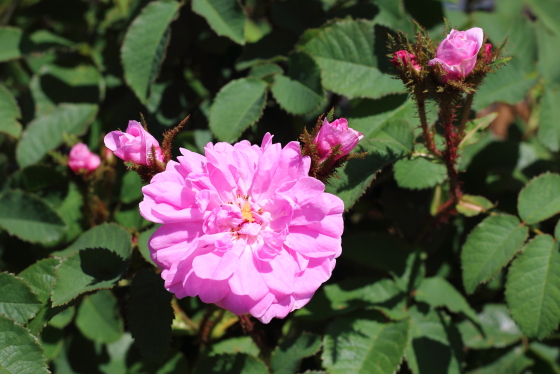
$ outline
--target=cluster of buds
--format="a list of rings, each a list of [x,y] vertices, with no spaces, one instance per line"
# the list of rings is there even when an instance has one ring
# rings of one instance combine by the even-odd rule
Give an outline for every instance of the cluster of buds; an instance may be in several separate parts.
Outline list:
[[[349,127],[346,119],[343,117],[329,123],[327,116],[325,115],[320,117],[311,133],[304,129],[304,133],[299,137],[302,142],[302,155],[311,157],[311,165],[309,175],[326,183],[331,177],[335,175],[336,169],[340,167],[350,159],[362,158],[366,156],[367,152],[357,153],[349,153],[355,148],[359,141],[363,138],[363,134]]]
[[[113,131],[107,134],[104,139],[105,146],[117,156],[124,161],[128,169],[136,171],[147,184],[153,176],[165,170],[167,164],[171,158],[171,153],[172,141],[175,136],[181,129],[187,121],[188,116],[175,128],[164,133],[164,139],[161,146],[157,140],[148,132],[146,123],[142,117],[142,124],[133,120],[129,121],[126,132],[118,131]]]
[[[459,31],[447,26],[448,36],[437,46],[424,29],[417,25],[416,42],[410,42],[405,34],[400,32],[396,38],[390,37],[388,46],[393,53],[389,56],[395,67],[396,75],[401,79],[416,102],[426,147],[433,155],[445,163],[449,179],[451,200],[449,206],[458,202],[462,195],[456,164],[458,157],[458,146],[465,135],[465,130],[475,92],[487,74],[496,70],[509,59],[500,59],[500,54],[505,42],[499,48],[493,48],[491,44],[485,42],[485,37],[482,29],[477,27],[464,31]],[[435,127],[430,127],[427,121],[425,101],[433,98],[439,107],[439,121],[445,140],[445,149],[441,150],[437,148],[434,139]],[[464,112],[461,119],[457,120],[456,115],[459,108]]]
[[[409,91],[414,94],[420,90],[439,100],[441,95],[456,100],[463,94],[470,94],[474,92],[488,73],[495,70],[508,59],[500,59],[500,53],[504,44],[498,48],[493,48],[490,43],[485,43],[483,29],[476,27],[463,31],[451,29],[447,36],[437,47],[424,29],[417,25],[416,42],[412,44],[405,34],[400,32],[396,38],[390,37],[389,47],[393,52],[390,56],[400,79],[404,82]]]

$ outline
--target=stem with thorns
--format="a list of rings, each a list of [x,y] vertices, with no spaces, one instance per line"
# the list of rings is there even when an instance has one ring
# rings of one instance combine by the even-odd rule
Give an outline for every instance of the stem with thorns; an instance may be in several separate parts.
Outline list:
[[[461,121],[459,126],[458,135],[459,133],[458,142],[459,142],[464,138],[465,134],[466,124],[468,121],[471,108],[473,101],[474,95],[474,91],[473,93],[467,94],[466,100],[463,109],[463,113]]]
[[[436,148],[434,141],[433,135],[428,125],[426,113],[425,102],[425,98],[421,88],[417,86],[417,87],[414,91],[414,96],[416,100],[417,107],[424,139],[426,143],[428,150],[437,156],[441,156],[441,152]]]
[[[446,148],[443,154],[449,179],[451,200],[456,203],[462,195],[462,192],[460,188],[459,175],[456,167],[456,163],[458,156],[457,152],[458,148],[458,135],[453,124],[455,116],[455,107],[453,103],[449,103],[442,108],[443,125]]]

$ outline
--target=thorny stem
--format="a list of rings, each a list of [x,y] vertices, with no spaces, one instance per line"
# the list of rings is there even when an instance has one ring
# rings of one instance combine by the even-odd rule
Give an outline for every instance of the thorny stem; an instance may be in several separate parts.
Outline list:
[[[464,138],[465,134],[466,124],[468,121],[471,108],[473,102],[474,94],[475,93],[471,93],[467,95],[464,107],[463,108],[463,113],[461,121],[459,126],[458,135],[459,133],[458,142],[459,142]]]
[[[208,342],[208,338],[212,329],[214,325],[214,324],[210,319],[210,318],[216,309],[216,307],[212,304],[208,305],[208,306],[202,319],[199,328],[200,338],[203,343],[207,343]]]
[[[455,115],[455,107],[450,103],[442,108],[443,125],[446,147],[443,155],[445,162],[449,179],[451,200],[456,203],[462,195],[461,188],[460,190],[459,175],[455,165],[458,157],[457,151],[458,147],[458,135],[453,124],[453,122]]]
[[[421,88],[416,88],[414,94],[416,101],[417,107],[423,133],[424,140],[426,141],[426,145],[429,150],[436,155],[441,156],[441,152],[436,148],[434,141],[433,134],[429,128],[427,120],[424,95]]]

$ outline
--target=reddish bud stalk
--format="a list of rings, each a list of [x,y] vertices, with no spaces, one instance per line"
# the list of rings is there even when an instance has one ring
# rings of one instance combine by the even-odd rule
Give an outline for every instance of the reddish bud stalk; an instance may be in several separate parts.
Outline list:
[[[449,177],[451,200],[455,202],[462,196],[462,192],[460,188],[459,175],[456,166],[458,155],[457,153],[458,149],[459,136],[453,124],[455,116],[455,107],[451,105],[443,108],[443,125],[446,148],[443,153],[443,157],[446,165],[447,171]]]

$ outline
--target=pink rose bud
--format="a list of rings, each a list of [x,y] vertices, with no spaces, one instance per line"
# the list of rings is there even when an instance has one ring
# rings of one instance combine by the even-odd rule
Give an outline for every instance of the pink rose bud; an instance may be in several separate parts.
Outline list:
[[[414,70],[420,71],[421,67],[417,61],[417,57],[413,54],[407,51],[403,50],[398,50],[400,51],[395,52],[391,61],[397,68],[404,67],[412,66]]]
[[[488,43],[484,46],[484,54],[486,57],[487,63],[490,63],[492,59],[492,44]]]
[[[436,58],[429,61],[429,65],[433,66],[437,63],[440,64],[446,73],[443,78],[444,83],[447,79],[457,80],[467,76],[473,69],[476,63],[477,55],[482,45],[483,39],[483,29],[476,27],[465,31],[452,30],[448,36],[440,44],[436,53]]]
[[[363,138],[363,134],[348,127],[347,119],[341,118],[329,123],[326,118],[315,140],[319,152],[320,162],[324,161],[332,152],[335,147],[340,144],[341,145],[339,149],[341,153],[335,158],[338,159],[348,154],[357,144],[359,140]]]
[[[82,143],[78,143],[72,147],[69,156],[69,160],[68,165],[72,171],[76,174],[83,172],[89,174],[99,167],[101,161],[99,156],[91,152],[86,145]]]
[[[143,128],[139,122],[130,120],[126,132],[117,131],[113,131],[105,136],[104,141],[107,148],[114,152],[115,155],[124,161],[133,162],[140,165],[146,165],[150,164],[150,157],[152,150],[152,146],[155,147],[156,160],[163,162],[163,155],[159,144],[155,138]]]

